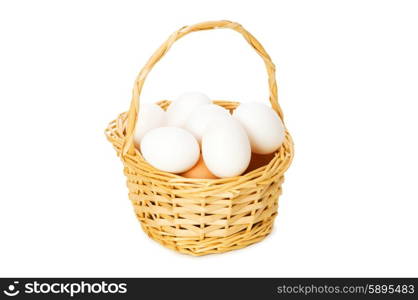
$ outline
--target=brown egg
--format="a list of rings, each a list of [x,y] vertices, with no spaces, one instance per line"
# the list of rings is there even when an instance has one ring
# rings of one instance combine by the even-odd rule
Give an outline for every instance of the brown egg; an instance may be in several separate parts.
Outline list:
[[[274,153],[264,155],[253,153],[251,155],[251,159],[248,167],[245,172],[246,173],[248,173],[263,166],[268,164],[274,157]]]
[[[202,156],[201,155],[199,160],[194,167],[187,171],[181,174],[180,175],[187,178],[191,178],[210,179],[215,179],[219,178],[217,177],[211,173],[205,164]]]

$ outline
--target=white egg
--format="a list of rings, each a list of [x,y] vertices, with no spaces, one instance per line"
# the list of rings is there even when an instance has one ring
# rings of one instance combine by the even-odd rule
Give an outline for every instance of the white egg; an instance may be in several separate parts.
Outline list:
[[[164,126],[165,120],[165,111],[160,107],[156,104],[141,104],[140,106],[137,123],[135,128],[134,137],[134,141],[137,147],[140,145],[140,142],[144,135],[151,129],[159,127]]]
[[[167,126],[153,129],[147,132],[142,139],[140,146],[142,155],[146,161],[154,167],[162,171],[174,173],[181,173],[186,171],[193,167],[198,161],[200,154],[199,145],[191,133],[181,128]]]
[[[193,111],[185,124],[184,128],[193,134],[200,144],[202,137],[209,124],[215,124],[221,120],[227,118],[231,118],[231,116],[227,110],[222,107],[218,105],[212,104],[209,104],[200,106]]]
[[[260,103],[242,103],[237,107],[233,113],[233,115],[242,125],[245,129],[249,138],[251,144],[252,152],[259,154],[267,154],[272,153],[278,149],[284,141],[285,135],[285,128],[283,123],[275,111],[268,106]]]
[[[172,126],[183,127],[192,112],[198,107],[202,105],[208,104],[212,103],[209,97],[204,94],[197,92],[192,92],[183,94],[170,104],[167,110],[167,125]]]
[[[237,176],[241,174],[245,171],[249,164],[251,156],[251,149],[249,140],[245,131],[239,123],[235,119],[231,118],[229,119],[225,119],[209,126],[202,138],[202,153],[204,161],[207,167],[215,176],[223,178]]]

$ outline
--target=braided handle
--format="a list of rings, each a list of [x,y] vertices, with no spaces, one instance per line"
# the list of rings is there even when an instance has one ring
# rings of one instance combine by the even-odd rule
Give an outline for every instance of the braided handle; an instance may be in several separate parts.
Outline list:
[[[267,70],[270,94],[269,99],[272,107],[278,114],[281,119],[283,119],[283,115],[280,107],[278,103],[277,86],[275,75],[275,67],[270,57],[262,46],[253,35],[252,35],[239,24],[234,22],[224,20],[222,21],[214,21],[204,22],[188,26],[184,26],[170,36],[157,50],[148,61],[138,75],[135,81],[132,94],[132,98],[130,108],[128,113],[126,137],[122,151],[122,157],[128,153],[134,154],[134,145],[133,141],[134,131],[137,120],[139,109],[139,104],[140,94],[146,78],[148,74],[156,63],[163,57],[177,40],[192,32],[198,31],[224,28],[228,28],[239,32],[259,55],[263,60]]]

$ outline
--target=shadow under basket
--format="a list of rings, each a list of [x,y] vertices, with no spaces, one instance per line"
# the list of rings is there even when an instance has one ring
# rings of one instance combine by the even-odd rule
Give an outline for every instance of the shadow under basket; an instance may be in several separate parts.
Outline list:
[[[122,160],[129,190],[129,198],[132,203],[137,217],[148,236],[166,247],[182,253],[198,256],[215,253],[220,253],[241,248],[262,240],[271,232],[278,208],[278,198],[282,191],[283,175],[291,163],[293,156],[293,142],[287,129],[284,142],[274,155],[273,159],[266,165],[243,175],[225,179],[193,179],[157,170],[145,161],[138,150],[134,147],[133,134],[138,115],[139,95],[146,76],[153,66],[167,51],[175,41],[190,32],[218,28],[229,28],[241,33],[264,60],[269,75],[270,101],[272,107],[283,121],[282,113],[277,101],[277,91],[273,64],[265,51],[256,39],[238,24],[230,21],[215,21],[202,23],[185,27],[177,31],[160,47],[140,73],[135,83],[130,110],[119,115],[117,119],[111,122],[105,132],[107,137]],[[214,101],[214,103],[232,111],[238,106],[239,102]],[[158,104],[165,110],[169,105],[170,101],[162,101]]]

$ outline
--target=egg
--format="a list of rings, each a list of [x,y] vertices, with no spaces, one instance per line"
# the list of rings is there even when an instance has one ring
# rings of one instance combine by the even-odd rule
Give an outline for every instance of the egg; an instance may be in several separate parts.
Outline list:
[[[194,167],[187,171],[181,174],[180,175],[187,178],[209,179],[214,179],[219,178],[210,172],[210,171],[207,167],[204,161],[202,156],[201,155],[199,160]]]
[[[142,138],[151,129],[159,127],[164,126],[165,120],[165,111],[161,107],[156,104],[141,104],[140,106],[137,123],[135,128],[134,137],[134,141],[136,146],[138,147]]]
[[[250,162],[248,167],[245,172],[246,173],[248,173],[261,167],[266,165],[270,163],[270,162],[274,157],[275,154],[273,153],[264,155],[260,154],[252,153]]]
[[[284,141],[285,135],[285,128],[283,123],[275,111],[266,105],[259,103],[242,103],[237,107],[233,113],[233,117],[237,119],[242,125],[247,133],[251,144],[252,152],[259,154],[267,154],[272,153],[278,149]]]
[[[225,119],[209,126],[202,138],[202,154],[206,165],[210,171],[212,173],[216,176],[222,178],[237,176],[243,173],[248,166],[251,156],[251,149],[249,140],[245,131],[241,125],[234,119],[230,118],[231,119]]]
[[[169,126],[173,126],[182,127],[184,126],[191,113],[198,107],[202,105],[210,104],[211,100],[204,94],[197,92],[190,92],[180,95],[176,100],[171,103],[167,109],[167,120],[166,124]]]
[[[142,139],[140,145],[142,156],[152,166],[162,171],[174,173],[182,173],[192,168],[198,161],[200,154],[199,144],[191,133],[181,128],[167,126],[153,129],[147,132]]]
[[[186,122],[184,128],[193,134],[200,144],[202,137],[209,124],[216,124],[220,119],[231,118],[231,116],[227,110],[222,107],[218,105],[212,104],[209,104],[200,106],[194,111],[190,114],[190,116]]]

